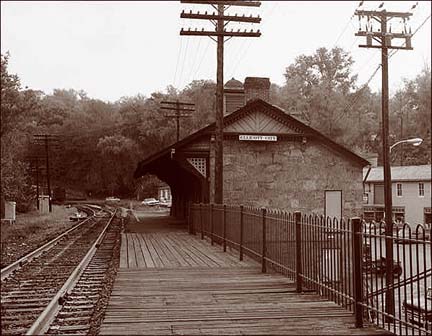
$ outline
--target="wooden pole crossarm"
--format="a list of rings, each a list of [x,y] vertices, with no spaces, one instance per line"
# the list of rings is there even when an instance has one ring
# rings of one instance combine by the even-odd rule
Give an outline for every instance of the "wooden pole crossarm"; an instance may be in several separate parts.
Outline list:
[[[181,18],[196,19],[213,20],[222,19],[226,21],[235,22],[261,23],[261,19],[259,16],[255,17],[251,16],[226,15],[220,16],[214,13],[210,14],[192,13],[187,13],[183,11],[180,16]]]
[[[381,32],[370,32],[360,31],[356,33],[355,32],[355,36],[366,36],[381,37],[402,38],[407,38],[412,37],[412,34],[398,33],[388,33],[384,34]]]
[[[392,46],[388,46],[385,48],[390,49],[396,49],[409,50],[413,50],[413,48],[411,47]],[[359,47],[364,48],[375,48],[380,49],[384,48],[382,46],[368,45],[358,45]]]
[[[175,118],[180,117],[190,117],[193,115],[189,114],[180,114],[178,115],[165,115],[165,117],[177,117]]]
[[[194,112],[195,110],[196,109],[191,109],[181,108],[179,109],[170,107],[166,107],[163,106],[159,108],[165,110],[170,110],[177,111],[177,110],[181,112]]]
[[[260,7],[262,2],[258,1],[212,1],[192,0],[181,0],[181,3],[190,4],[197,4],[218,5],[235,6],[256,7]]]
[[[184,105],[192,106],[196,105],[194,103],[182,102],[165,101],[164,101],[161,101],[162,104],[170,104],[177,105],[175,104]]]
[[[388,12],[384,10],[382,11],[359,10],[358,10],[355,10],[355,15],[365,16],[369,16],[371,17],[376,16],[388,18],[389,17],[393,17],[406,18],[411,16],[414,14],[407,12]]]
[[[242,37],[259,37],[261,36],[261,32],[259,30],[255,32],[254,31],[250,32],[239,32],[229,31],[231,32],[225,31],[221,32],[211,31],[207,31],[203,30],[201,31],[195,30],[197,31],[187,30],[181,29],[180,34],[180,35],[199,36],[221,36]]]

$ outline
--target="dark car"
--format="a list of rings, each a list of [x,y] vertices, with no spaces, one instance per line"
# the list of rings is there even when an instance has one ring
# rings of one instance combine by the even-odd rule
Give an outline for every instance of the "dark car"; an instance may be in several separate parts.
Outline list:
[[[424,327],[428,330],[432,330],[432,288],[428,288],[426,294],[422,299],[421,297],[419,302],[416,297],[412,302],[409,298],[403,301],[403,309],[406,314],[408,318],[408,321],[419,326]]]

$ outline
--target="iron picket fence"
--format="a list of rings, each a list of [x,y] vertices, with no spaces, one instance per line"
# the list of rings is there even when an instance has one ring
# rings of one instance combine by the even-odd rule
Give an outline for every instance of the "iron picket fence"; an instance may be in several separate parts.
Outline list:
[[[432,258],[430,229],[420,224],[413,228],[406,224],[398,227],[390,234],[385,232],[385,223],[367,223],[359,218],[344,219],[326,218],[322,216],[293,213],[281,210],[229,205],[203,204],[191,204],[189,211],[188,225],[190,234],[197,234],[203,239],[209,239],[211,244],[220,244],[225,252],[229,248],[238,252],[240,261],[247,256],[261,263],[262,272],[274,271],[283,274],[296,282],[296,292],[313,291],[354,313],[356,327],[362,327],[364,322],[371,323],[400,335],[432,335],[432,275],[431,262]],[[385,251],[392,248],[393,262],[387,262]],[[391,276],[386,276],[388,266],[392,264]]]

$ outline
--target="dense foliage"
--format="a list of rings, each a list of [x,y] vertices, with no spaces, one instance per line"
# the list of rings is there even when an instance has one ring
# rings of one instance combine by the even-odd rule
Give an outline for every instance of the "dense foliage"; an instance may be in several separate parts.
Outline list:
[[[115,102],[106,102],[88,97],[84,91],[57,89],[50,94],[21,87],[19,77],[8,72],[9,54],[1,55],[1,199],[17,200],[20,210],[26,210],[34,197],[35,174],[30,165],[29,156],[45,156],[45,147],[32,145],[34,134],[57,134],[60,141],[50,144],[52,187],[61,187],[95,196],[153,196],[157,181],[150,179],[146,181],[134,181],[132,175],[138,161],[176,141],[175,119],[166,117],[159,107],[162,100],[177,100],[195,103],[195,111],[190,119],[181,119],[181,138],[214,121],[215,99],[215,82],[196,79],[181,91],[169,85],[165,92],[154,92],[148,97],[139,94],[131,97],[123,97]],[[311,55],[302,55],[286,68],[284,86],[271,85],[271,101],[338,142],[362,155],[379,152],[379,126],[381,109],[380,94],[374,93],[367,87],[357,87],[357,77],[351,70],[353,61],[349,53],[339,48],[331,49],[321,48]],[[416,148],[406,146],[395,149],[394,164],[422,164],[431,162],[430,150],[431,138],[431,73],[428,67],[414,79],[409,81],[391,98],[391,142],[412,136],[425,138],[425,144]],[[44,182],[44,165],[42,161],[39,179]]]

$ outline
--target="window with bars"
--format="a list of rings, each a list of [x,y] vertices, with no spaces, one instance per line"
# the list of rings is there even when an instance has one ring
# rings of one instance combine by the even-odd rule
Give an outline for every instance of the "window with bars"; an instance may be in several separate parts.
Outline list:
[[[424,183],[419,183],[419,190],[418,188],[419,192],[419,196],[422,197],[424,196]]]
[[[402,185],[401,183],[397,183],[396,187],[397,189],[397,196],[401,197],[403,193],[402,190]]]

